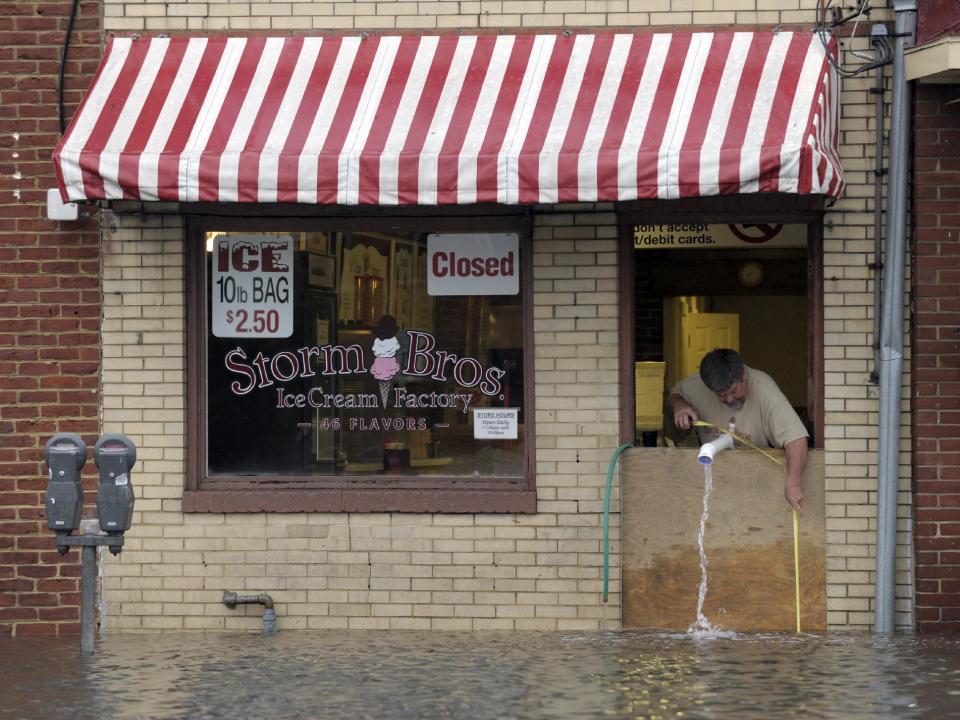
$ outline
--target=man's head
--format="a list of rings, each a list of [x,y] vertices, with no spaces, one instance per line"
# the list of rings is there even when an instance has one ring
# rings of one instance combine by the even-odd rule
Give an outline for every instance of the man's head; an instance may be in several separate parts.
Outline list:
[[[747,372],[738,353],[734,350],[725,348],[713,350],[705,355],[700,365],[700,376],[706,387],[716,394],[721,402],[731,408],[737,410],[741,408],[747,396],[748,386]]]

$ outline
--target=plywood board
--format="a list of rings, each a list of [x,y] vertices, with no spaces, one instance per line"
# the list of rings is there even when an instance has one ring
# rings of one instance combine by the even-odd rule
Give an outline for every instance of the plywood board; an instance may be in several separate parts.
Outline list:
[[[704,543],[708,564],[708,580],[704,614],[713,626],[736,631],[794,631],[796,627],[792,512],[783,495],[783,468],[754,450],[739,449],[720,452],[713,465],[713,486]],[[704,471],[693,448],[634,448],[621,455],[621,498],[623,623],[625,627],[687,630],[696,620],[697,595],[700,582],[698,536],[704,496]],[[804,512],[800,518],[801,624],[804,631],[826,630],[826,597],[823,451],[811,450],[806,466]],[[770,453],[782,461],[784,452],[775,450]]]

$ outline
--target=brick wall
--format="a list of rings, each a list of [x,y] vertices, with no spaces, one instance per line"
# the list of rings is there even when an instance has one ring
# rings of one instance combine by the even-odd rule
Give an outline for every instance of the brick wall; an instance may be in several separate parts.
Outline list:
[[[828,623],[834,627],[870,627],[873,622],[873,599],[875,591],[879,387],[869,379],[875,365],[873,356],[874,326],[873,290],[877,275],[869,267],[874,261],[874,142],[878,126],[874,97],[869,91],[877,84],[874,71],[842,81],[840,133],[839,147],[847,185],[843,196],[827,213],[824,234],[824,334],[825,486],[827,545]],[[911,549],[910,444],[909,412],[901,415],[901,443],[897,517],[895,593],[895,623],[898,628],[913,627],[913,570]],[[842,39],[843,60],[851,67],[861,62],[851,52],[871,53],[868,38]],[[905,362],[901,388],[904,409],[910,395],[910,342],[905,338]],[[873,23],[892,19],[879,3],[870,18]],[[886,67],[885,122],[889,123],[890,67]],[[905,313],[905,328],[910,322],[909,307]],[[881,202],[885,202],[886,188],[883,184]]]
[[[915,536],[917,628],[921,630],[960,630],[960,320],[960,131],[960,104],[947,102],[960,98],[960,86],[921,86],[917,88],[914,145],[914,205],[915,241],[913,263],[914,323],[912,329],[914,350],[913,371],[916,383],[913,399],[913,470],[916,510]]]
[[[619,622],[619,516],[613,515],[609,609],[601,604],[603,544],[602,513],[607,464],[619,441],[616,223],[611,206],[580,205],[537,212],[534,230],[534,288],[538,514],[527,515],[356,513],[182,514],[180,499],[184,482],[184,363],[183,226],[178,215],[120,216],[104,230],[103,411],[104,430],[125,432],[138,446],[135,514],[122,555],[103,558],[104,596],[101,625],[114,630],[255,630],[263,626],[257,607],[228,610],[222,603],[222,591],[268,592],[282,610],[282,629],[496,629],[585,630]]]
[[[500,2],[439,0],[435,2],[413,2],[409,0],[386,0],[382,2],[358,2],[342,0],[320,3],[307,0],[284,2],[198,2],[194,0],[171,0],[165,3],[134,0],[107,0],[104,7],[105,29],[118,32],[151,31],[280,30],[322,31],[335,30],[446,30],[462,28],[479,29],[563,27],[705,25],[715,26],[797,24],[812,25],[816,0],[645,0],[638,2],[618,0],[511,0]]]
[[[917,44],[929,43],[944,36],[960,32],[960,0],[924,0],[917,4]]]
[[[615,219],[598,216],[582,227],[569,220],[582,211],[562,208],[539,217],[536,286],[538,478],[542,514],[516,519],[478,517],[471,525],[454,516],[227,517],[180,514],[183,428],[175,412],[182,402],[182,291],[173,281],[181,271],[182,232],[172,218],[123,219],[122,243],[111,244],[106,253],[110,286],[106,300],[104,421],[108,429],[126,432],[149,451],[133,546],[108,567],[108,608],[116,625],[133,628],[257,627],[255,614],[239,619],[220,605],[216,588],[250,589],[277,579],[292,593],[283,599],[309,626],[578,626],[596,625],[597,510],[603,466],[616,440],[614,411],[621,401],[615,369],[617,340],[607,328],[616,312],[616,290],[612,284]],[[829,210],[824,236],[824,322],[828,620],[832,627],[870,627],[875,564],[878,391],[869,379],[873,366],[873,146],[876,129],[871,73],[842,82],[840,144],[847,181],[846,195]],[[104,27],[122,33],[268,30],[339,31],[589,27],[768,26],[812,26],[816,0],[651,0],[641,3],[541,0],[494,3],[331,2],[209,3],[174,0],[165,4],[105,0]],[[909,414],[903,417],[897,553],[897,625],[912,625]],[[451,541],[469,542],[474,549],[511,545],[511,569],[465,569],[446,557]],[[379,588],[396,595],[371,595],[367,577],[374,554],[409,575],[378,578]],[[324,577],[311,577],[302,552],[339,552],[362,544],[360,554],[323,555]],[[565,308],[560,299],[560,278],[576,281],[577,305]],[[868,39],[844,39],[844,58],[857,65],[849,50],[870,52]],[[488,590],[490,572],[514,574],[496,580],[511,596],[497,596]],[[877,2],[871,22],[890,20],[889,3]],[[585,276],[595,258],[600,272],[592,291]],[[473,592],[474,605],[444,593],[450,590]],[[143,322],[140,335],[128,334],[133,321]],[[909,372],[903,378],[903,398],[909,397]],[[264,557],[283,560],[282,566],[264,564]],[[456,612],[477,612],[469,623]],[[122,304],[114,289],[128,294]]]
[[[43,492],[46,486],[46,468],[41,456],[44,443],[56,431],[79,432],[89,444],[96,440],[98,408],[99,327],[98,230],[91,220],[61,225],[46,220],[46,189],[56,186],[50,156],[59,135],[57,92],[59,63],[70,3],[21,2],[4,4],[0,20],[0,635],[55,634],[79,630],[79,567],[76,550],[65,558],[57,555],[43,515]],[[70,117],[86,87],[101,53],[99,4],[81,2],[66,70],[66,118]]]

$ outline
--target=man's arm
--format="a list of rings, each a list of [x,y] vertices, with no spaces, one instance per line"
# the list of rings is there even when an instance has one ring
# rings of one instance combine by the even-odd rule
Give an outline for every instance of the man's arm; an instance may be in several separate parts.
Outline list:
[[[802,512],[802,505],[804,497],[803,486],[803,474],[808,452],[807,437],[802,437],[785,444],[786,469],[785,488],[784,494],[788,503],[798,512]]]
[[[666,406],[673,419],[675,427],[685,432],[692,428],[695,422],[700,419],[696,410],[680,395],[675,393],[671,393],[666,400]]]

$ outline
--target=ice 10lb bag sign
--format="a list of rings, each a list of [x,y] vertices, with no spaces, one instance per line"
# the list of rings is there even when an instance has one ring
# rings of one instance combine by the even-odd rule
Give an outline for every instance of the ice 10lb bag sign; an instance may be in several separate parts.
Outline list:
[[[293,328],[293,274],[294,242],[290,236],[256,236],[233,235],[217,237],[214,242],[212,261],[212,323],[214,336],[227,338],[260,337],[284,338],[291,336]]]

